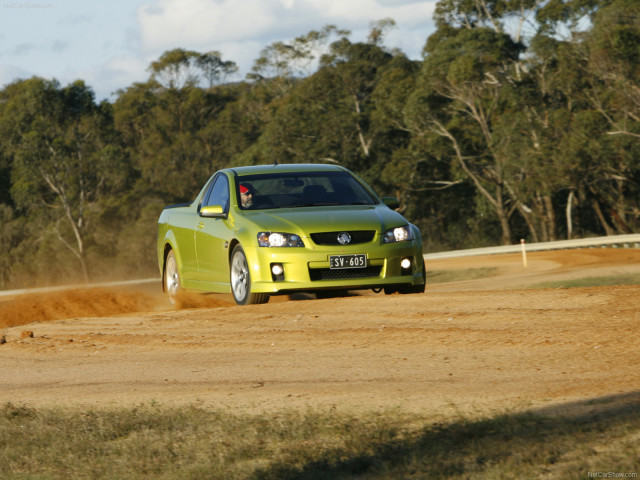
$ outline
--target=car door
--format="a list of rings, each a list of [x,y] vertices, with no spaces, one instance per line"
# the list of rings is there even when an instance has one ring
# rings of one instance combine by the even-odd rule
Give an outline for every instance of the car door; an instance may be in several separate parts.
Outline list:
[[[230,236],[228,219],[223,217],[215,218],[197,216],[195,230],[195,245],[198,267],[197,279],[204,282],[221,283],[228,283],[227,241]],[[228,179],[223,173],[216,177],[209,190],[205,195],[201,204],[198,208],[198,213],[202,207],[218,205],[223,207],[224,214],[228,214],[230,196]]]

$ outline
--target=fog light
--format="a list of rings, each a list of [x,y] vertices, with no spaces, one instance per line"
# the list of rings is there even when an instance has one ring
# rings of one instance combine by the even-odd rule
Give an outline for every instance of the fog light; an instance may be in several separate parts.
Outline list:
[[[411,268],[411,259],[409,258],[403,258],[401,261],[401,268],[405,270],[407,270]]]
[[[278,263],[272,263],[271,266],[272,280],[275,281],[284,281],[284,269],[282,264]]]

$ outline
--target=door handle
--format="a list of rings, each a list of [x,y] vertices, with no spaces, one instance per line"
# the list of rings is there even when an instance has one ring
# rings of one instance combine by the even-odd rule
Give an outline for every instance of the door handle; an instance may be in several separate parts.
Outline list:
[[[198,229],[200,229],[204,228],[204,223],[202,222],[200,222],[197,226]]]

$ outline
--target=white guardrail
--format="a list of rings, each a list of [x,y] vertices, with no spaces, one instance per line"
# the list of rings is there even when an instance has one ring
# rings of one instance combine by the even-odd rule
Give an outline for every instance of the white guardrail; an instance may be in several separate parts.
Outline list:
[[[569,240],[534,243],[530,243],[525,246],[527,252],[549,250],[584,248],[640,248],[640,234],[623,235],[588,238]],[[512,253],[521,253],[523,248],[522,244],[459,250],[424,254],[425,260],[451,258],[468,256],[501,254]]]
[[[611,247],[640,248],[640,234],[611,236],[559,241],[526,244],[526,252],[548,250],[582,248]],[[481,255],[490,255],[522,252],[522,244],[470,249],[423,254],[425,260]],[[18,290],[0,291],[0,297],[30,293],[48,292],[73,288],[105,287],[133,285],[147,283],[160,282],[159,278],[144,279],[116,282],[60,286],[54,287],[34,288]]]

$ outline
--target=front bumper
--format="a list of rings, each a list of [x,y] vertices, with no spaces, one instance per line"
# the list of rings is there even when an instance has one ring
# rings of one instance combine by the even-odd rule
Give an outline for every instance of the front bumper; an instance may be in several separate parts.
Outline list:
[[[379,236],[371,243],[347,246],[326,246],[316,245],[308,238],[304,238],[305,247],[243,247],[249,264],[253,293],[285,293],[293,291],[310,291],[326,289],[360,289],[404,285],[421,285],[425,283],[423,276],[423,260],[420,242],[416,240],[388,244],[384,244]],[[329,257],[333,255],[350,255],[364,253],[367,257],[367,268],[339,269],[330,269]],[[277,277],[272,275],[272,264],[280,264],[283,269],[283,274]],[[401,268],[401,260],[409,258],[412,263],[408,269]]]

